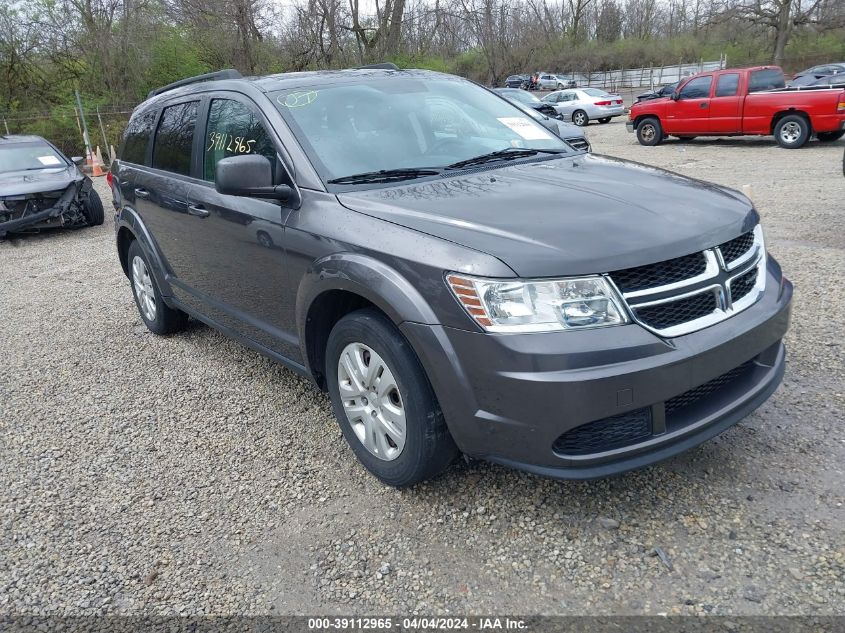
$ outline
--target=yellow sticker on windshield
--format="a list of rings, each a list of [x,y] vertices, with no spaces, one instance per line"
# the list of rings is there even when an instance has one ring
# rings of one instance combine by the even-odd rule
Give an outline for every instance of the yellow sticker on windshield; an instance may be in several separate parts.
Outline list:
[[[318,91],[310,91],[294,92],[277,97],[277,102],[282,105],[288,108],[294,108],[303,107],[309,105],[315,101],[318,95]]]

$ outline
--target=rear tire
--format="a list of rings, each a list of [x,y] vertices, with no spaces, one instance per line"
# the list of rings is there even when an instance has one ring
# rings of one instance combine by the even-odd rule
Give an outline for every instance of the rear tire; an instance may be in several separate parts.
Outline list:
[[[572,122],[580,127],[588,126],[589,122],[589,118],[585,111],[581,110],[575,110],[572,115]]]
[[[164,302],[147,257],[136,239],[129,247],[127,255],[127,268],[135,302],[143,322],[150,331],[158,335],[168,335],[179,331],[185,328],[188,318],[184,312],[169,307]]]
[[[104,221],[104,210],[102,202],[97,192],[92,187],[89,191],[83,203],[83,214],[89,226],[95,226],[102,225]]]
[[[780,147],[787,149],[797,149],[805,145],[810,136],[811,132],[809,123],[805,117],[798,115],[787,115],[780,119],[775,125],[774,134],[776,141]]]
[[[838,130],[840,131],[826,132],[818,132],[817,135],[818,140],[822,142],[834,142],[845,136],[845,130]]]
[[[598,118],[598,122],[601,124],[606,124],[610,122],[611,121],[611,117],[607,117],[599,119]]]
[[[367,308],[350,313],[338,321],[329,335],[324,369],[334,413],[345,438],[360,462],[381,481],[395,487],[410,486],[435,476],[445,470],[458,454],[429,381],[411,346],[394,325],[378,310]]]
[[[664,135],[662,127],[659,120],[655,117],[649,117],[642,120],[637,127],[636,132],[637,138],[640,144],[644,146],[655,146],[661,143]]]

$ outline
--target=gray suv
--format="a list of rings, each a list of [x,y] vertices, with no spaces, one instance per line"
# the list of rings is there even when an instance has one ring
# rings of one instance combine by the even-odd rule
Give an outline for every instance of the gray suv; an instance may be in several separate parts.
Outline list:
[[[757,212],[741,193],[642,165],[576,150],[509,102],[468,81],[441,73],[380,67],[243,78],[234,70],[193,78],[154,91],[133,114],[110,177],[114,197],[117,252],[145,325],[158,335],[178,332],[192,316],[300,373],[328,392],[343,435],[362,464],[388,485],[407,486],[438,474],[460,453],[551,477],[580,479],[610,475],[665,459],[717,435],[763,404],[781,381],[792,288],[766,250]]]

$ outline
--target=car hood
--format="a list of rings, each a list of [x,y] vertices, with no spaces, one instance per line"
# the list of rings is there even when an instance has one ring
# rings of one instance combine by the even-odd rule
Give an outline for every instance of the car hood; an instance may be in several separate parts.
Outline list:
[[[52,191],[63,190],[72,182],[79,180],[83,177],[75,166],[51,168],[37,170],[4,172],[0,174],[0,197],[15,196]]]
[[[665,260],[708,248],[738,236],[753,227],[759,219],[749,200],[740,193],[645,165],[603,156],[584,154],[578,156],[520,164],[474,174],[387,188],[337,194],[341,203],[353,210],[457,243],[497,257],[521,277],[542,277],[606,272]]]

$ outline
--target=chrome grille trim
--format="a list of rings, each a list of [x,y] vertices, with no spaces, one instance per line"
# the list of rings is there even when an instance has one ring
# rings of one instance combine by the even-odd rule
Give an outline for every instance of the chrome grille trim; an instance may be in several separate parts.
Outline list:
[[[756,302],[765,289],[766,269],[766,254],[761,225],[754,227],[754,239],[752,247],[729,265],[725,264],[718,246],[702,251],[706,261],[705,273],[681,281],[641,290],[624,293],[620,291],[609,275],[605,275],[606,279],[622,297],[632,320],[648,330],[662,337],[671,338],[687,334],[714,325],[748,308]],[[663,328],[654,328],[638,317],[637,309],[668,304],[695,296],[706,292],[715,293],[717,309],[705,316]],[[757,268],[757,277],[753,289],[738,301],[732,303],[730,288],[731,283],[755,267]]]

